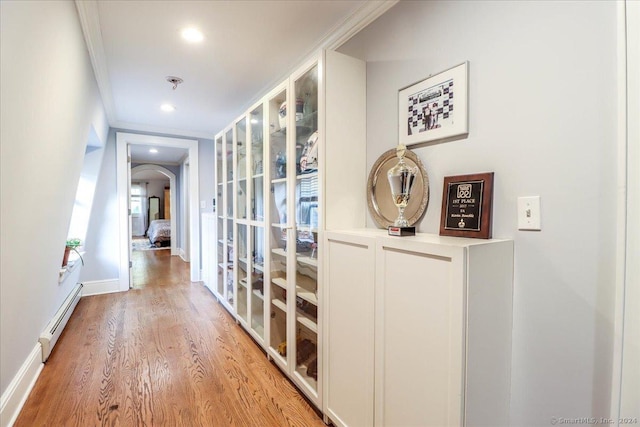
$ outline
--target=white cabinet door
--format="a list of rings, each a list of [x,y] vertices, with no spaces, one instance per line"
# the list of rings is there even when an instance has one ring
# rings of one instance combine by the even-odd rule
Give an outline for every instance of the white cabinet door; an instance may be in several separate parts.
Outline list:
[[[376,362],[375,393],[376,405],[375,426],[441,426],[508,425],[512,318],[513,241],[503,240],[464,239],[423,234],[409,238],[378,237],[376,254],[376,329],[375,358]]]
[[[325,413],[336,426],[372,426],[374,413],[374,284],[375,239],[371,237],[351,235],[327,232],[325,256],[327,260],[325,299],[325,316],[327,323],[325,346]]]
[[[462,377],[464,358],[463,304],[464,298],[463,268],[464,249],[429,245],[413,245],[399,239],[385,239],[378,242],[376,266],[376,313],[379,317],[376,333],[376,426],[455,426],[461,424]]]

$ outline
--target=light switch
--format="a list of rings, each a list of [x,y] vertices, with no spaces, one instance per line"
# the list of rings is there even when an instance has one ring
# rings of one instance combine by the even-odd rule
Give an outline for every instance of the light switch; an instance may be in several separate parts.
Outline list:
[[[541,219],[540,196],[530,196],[528,197],[519,197],[517,202],[518,216],[518,230],[541,230]]]
[[[200,202],[200,208],[202,209],[206,209],[206,200],[205,202],[204,200]]]

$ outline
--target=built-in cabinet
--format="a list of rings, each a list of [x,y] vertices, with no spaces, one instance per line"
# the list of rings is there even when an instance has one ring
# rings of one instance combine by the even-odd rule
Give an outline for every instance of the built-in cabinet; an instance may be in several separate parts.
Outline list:
[[[378,230],[325,232],[326,258],[325,322],[325,386],[324,411],[336,426],[443,426],[508,425],[511,347],[513,262],[513,241],[466,239],[423,234],[412,237],[391,237]]]
[[[213,254],[216,264],[216,270],[215,279],[210,283],[204,282],[228,311],[235,312],[235,297],[236,291],[235,287],[234,248],[234,186],[233,161],[234,156],[233,149],[233,128],[229,127],[214,138],[215,149],[215,158],[216,194],[214,206],[214,211],[216,218],[216,224],[214,228],[215,236],[203,235],[203,240],[214,239],[216,243]],[[203,266],[203,271],[208,271],[208,267]]]
[[[363,191],[366,180],[366,71],[364,62],[332,51],[324,51],[304,65],[215,137],[216,155],[216,207],[213,243],[216,274],[206,284],[221,302],[281,369],[318,408],[322,408],[323,263],[321,242],[326,229],[365,226],[366,202]]]

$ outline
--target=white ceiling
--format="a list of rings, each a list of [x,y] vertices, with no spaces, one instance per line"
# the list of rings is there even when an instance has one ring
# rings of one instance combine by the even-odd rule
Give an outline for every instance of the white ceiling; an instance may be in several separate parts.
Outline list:
[[[77,6],[110,125],[116,128],[211,139],[269,89],[281,81],[300,63],[321,47],[335,48],[391,7],[398,0],[384,1],[346,0],[224,1],[76,0]],[[189,44],[180,37],[181,30],[189,26],[198,27],[204,34],[205,40],[198,44]],[[166,76],[177,76],[185,80],[175,91],[166,80]],[[164,102],[173,103],[177,109],[171,113],[162,112],[159,107]]]
[[[149,145],[137,145],[131,144],[131,157],[133,163],[145,163],[158,164],[179,165],[188,155],[188,150],[184,148],[180,148],[161,146],[156,147]],[[156,153],[149,152],[152,148],[158,151]]]

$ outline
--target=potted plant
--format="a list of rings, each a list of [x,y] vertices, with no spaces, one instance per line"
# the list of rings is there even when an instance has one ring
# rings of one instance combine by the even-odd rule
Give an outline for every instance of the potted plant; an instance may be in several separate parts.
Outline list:
[[[81,244],[81,239],[77,238],[70,238],[66,240],[65,250],[62,264],[62,268],[66,266],[68,262],[69,255],[72,250],[77,253],[83,265],[84,265],[83,259],[80,253],[77,249]]]

